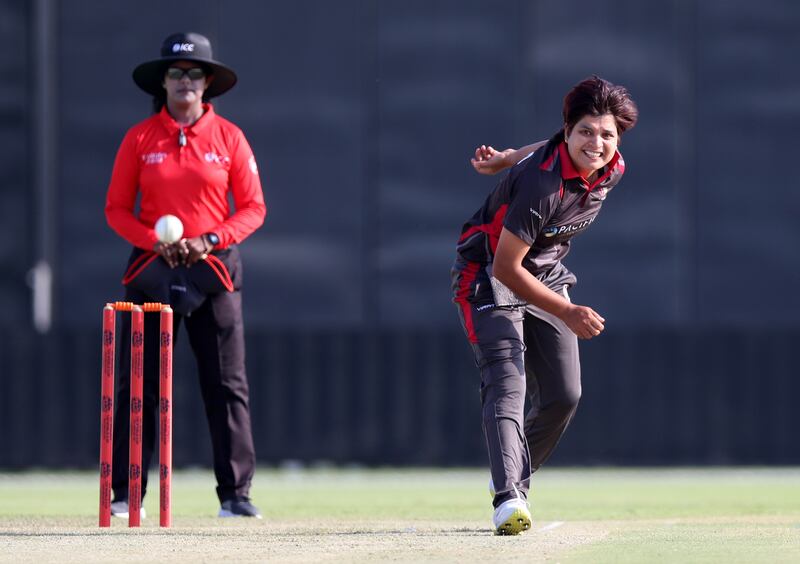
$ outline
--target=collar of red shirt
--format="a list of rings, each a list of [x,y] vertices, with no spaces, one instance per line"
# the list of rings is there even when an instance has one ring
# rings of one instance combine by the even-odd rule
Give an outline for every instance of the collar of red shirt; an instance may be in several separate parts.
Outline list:
[[[561,142],[558,146],[561,175],[563,180],[575,179],[576,178],[580,179],[581,186],[590,191],[609,176],[622,155],[616,150],[614,155],[609,163],[604,167],[605,171],[597,176],[594,181],[590,184],[588,180],[581,176],[575,167],[569,155],[567,146],[565,142]]]
[[[183,128],[186,133],[192,132],[197,134],[203,131],[214,118],[215,112],[212,104],[204,102],[203,107],[204,113],[195,123],[190,126]],[[169,133],[177,133],[180,128],[180,126],[168,111],[165,103],[159,115],[161,122]]]

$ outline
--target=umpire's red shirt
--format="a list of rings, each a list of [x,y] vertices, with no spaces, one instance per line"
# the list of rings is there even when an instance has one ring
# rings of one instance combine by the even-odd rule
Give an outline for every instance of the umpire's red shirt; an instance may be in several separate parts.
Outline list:
[[[204,114],[195,124],[184,128],[186,142],[183,147],[179,142],[180,127],[165,109],[132,127],[125,136],[117,153],[104,209],[108,223],[119,235],[136,247],[151,250],[157,241],[153,227],[159,217],[169,213],[179,217],[183,223],[185,237],[193,237],[212,232],[219,236],[221,248],[240,242],[262,225],[267,212],[254,155],[241,130],[232,123],[216,114],[211,104],[204,104]],[[235,211],[231,213],[228,197],[229,190],[232,195]],[[137,197],[141,194],[138,217],[134,212]]]

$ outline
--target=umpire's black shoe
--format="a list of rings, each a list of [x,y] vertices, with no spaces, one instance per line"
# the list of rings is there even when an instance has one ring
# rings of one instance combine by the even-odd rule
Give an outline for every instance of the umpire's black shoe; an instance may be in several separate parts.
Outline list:
[[[256,507],[250,502],[249,498],[243,497],[241,498],[227,500],[222,502],[218,517],[251,517],[261,519],[262,517],[257,507]]]

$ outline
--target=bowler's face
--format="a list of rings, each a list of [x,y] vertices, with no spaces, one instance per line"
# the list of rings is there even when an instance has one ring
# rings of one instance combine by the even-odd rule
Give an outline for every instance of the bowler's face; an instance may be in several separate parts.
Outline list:
[[[567,144],[570,157],[575,167],[583,177],[587,179],[610,162],[617,149],[619,138],[616,121],[613,115],[609,114],[598,116],[586,115],[577,122],[568,134]]]

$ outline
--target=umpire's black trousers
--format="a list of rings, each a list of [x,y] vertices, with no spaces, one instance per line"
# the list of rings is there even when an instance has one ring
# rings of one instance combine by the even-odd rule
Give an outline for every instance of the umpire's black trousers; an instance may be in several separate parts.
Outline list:
[[[174,313],[174,339],[178,334],[181,321],[185,324],[190,344],[197,362],[200,387],[211,437],[219,501],[248,496],[255,469],[255,455],[250,422],[248,385],[245,368],[245,354],[241,294],[237,291],[210,295],[198,309],[187,317]],[[130,314],[121,314],[117,336],[119,356],[114,434],[112,486],[115,500],[128,498],[130,365]],[[143,441],[142,468],[148,469],[154,452],[158,419],[159,385],[159,314],[145,313],[145,324]],[[157,301],[128,286],[125,300],[137,303]],[[147,489],[147,471],[142,476],[142,493]]]

